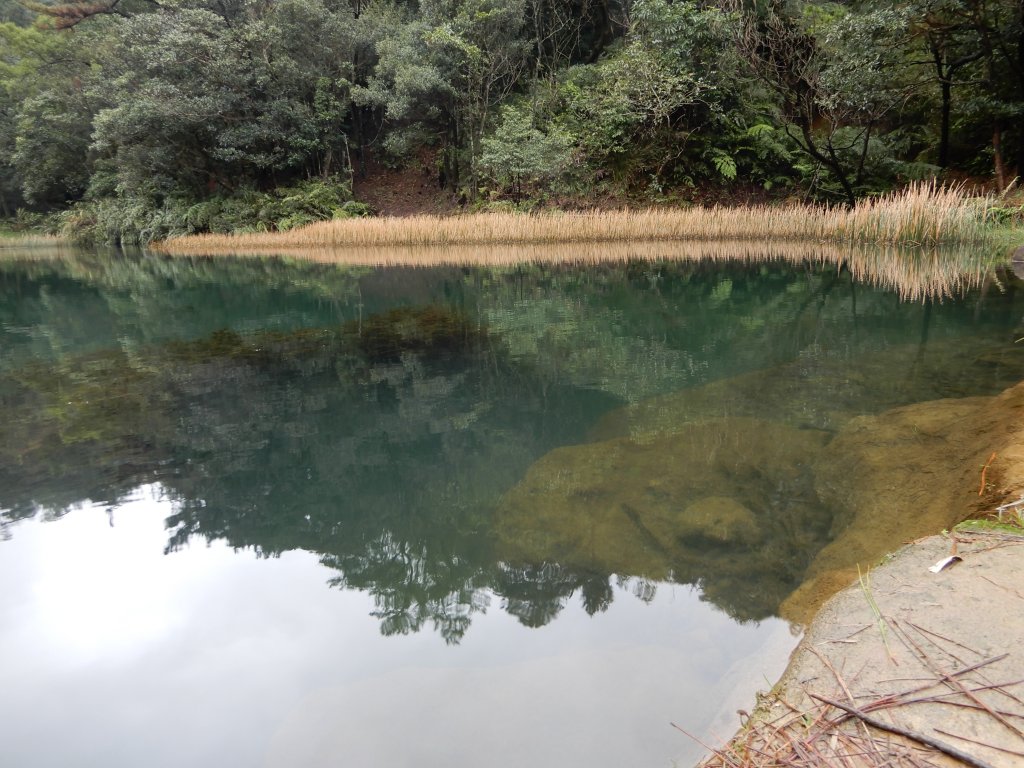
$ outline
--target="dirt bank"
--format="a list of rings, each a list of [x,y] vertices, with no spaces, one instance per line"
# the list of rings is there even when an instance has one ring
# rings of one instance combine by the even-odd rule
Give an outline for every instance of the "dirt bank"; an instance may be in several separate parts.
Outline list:
[[[1024,587],[1021,582],[1024,536],[998,531],[935,535],[904,547],[875,570],[828,601],[819,612],[776,688],[761,700],[758,711],[730,744],[701,764],[707,768],[750,766],[859,766],[986,765],[1001,768],[1024,765],[1024,650],[1019,642],[1024,635]],[[934,574],[929,567],[955,551],[962,560]]]

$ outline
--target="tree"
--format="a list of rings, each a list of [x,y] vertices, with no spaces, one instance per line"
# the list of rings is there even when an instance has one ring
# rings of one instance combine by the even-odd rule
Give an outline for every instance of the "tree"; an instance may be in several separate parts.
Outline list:
[[[913,8],[912,30],[925,49],[928,63],[933,70],[935,81],[939,87],[940,101],[939,135],[937,153],[937,164],[942,168],[947,168],[950,160],[950,135],[954,86],[970,83],[970,76],[963,82],[958,81],[961,71],[980,59],[983,54],[979,47],[976,33],[957,13],[957,0],[925,0],[923,4]]]
[[[6,167],[3,195],[8,208],[22,199],[42,207],[60,206],[82,194],[87,186],[92,169],[89,150],[90,126],[94,105],[81,76],[85,61],[84,50],[96,42],[90,35],[76,36],[5,23],[0,25],[0,44],[4,53],[0,56],[0,140],[6,148],[0,163]]]
[[[492,136],[483,139],[480,166],[485,172],[489,172],[501,186],[510,188],[517,203],[522,197],[524,180],[527,184],[547,182],[557,177],[570,162],[570,151],[569,136],[557,129],[550,129],[546,134],[534,127],[532,111],[527,107],[509,106],[502,107],[500,123]]]
[[[783,0],[770,0],[762,7],[738,8],[741,18],[737,43],[752,72],[777,96],[777,117],[796,146],[837,182],[847,205],[856,205],[857,188],[863,180],[874,130],[918,85],[901,79],[899,63],[907,23],[903,12],[890,7],[857,14],[837,6],[790,5]]]
[[[973,106],[979,117],[990,120],[993,167],[997,188],[1003,190],[1010,179],[1005,160],[1004,141],[1008,132],[1017,143],[1017,175],[1024,173],[1024,130],[1021,126],[1024,121],[1024,0],[963,0],[959,13],[977,36],[981,53],[981,80],[985,90],[974,99]]]
[[[348,95],[352,42],[350,9],[331,12],[320,3],[289,0],[272,5],[248,2],[249,13],[235,18],[196,8],[137,15],[118,24],[111,53],[101,64],[92,89],[105,105],[94,121],[94,148],[116,176],[117,189],[124,193],[204,195],[217,190],[233,190],[245,185],[274,186],[298,175],[327,177],[337,169],[347,171]]]
[[[922,0],[907,6],[912,36],[906,55],[907,68],[923,65],[932,74],[927,79],[939,88],[939,129],[936,153],[938,165],[944,168],[953,163],[953,128],[957,123],[969,160],[980,154],[978,140],[990,146],[991,167],[998,187],[1004,187],[1010,174],[1004,143],[1016,144],[1017,174],[1024,168],[1024,132],[1019,128],[1024,111],[1024,4],[1019,0]],[[954,111],[954,90],[966,94],[958,100]]]
[[[422,4],[419,17],[410,18],[393,37],[378,44],[379,63],[367,86],[356,91],[358,101],[381,108],[390,131],[388,147],[393,154],[405,154],[414,138],[441,143],[443,163],[441,184],[455,190],[464,185],[472,198],[476,193],[481,140],[494,108],[512,91],[527,68],[526,45],[520,34],[524,24],[525,6],[523,0],[430,0]]]
[[[743,83],[730,45],[731,35],[728,16],[717,9],[690,2],[669,3],[664,0],[641,0],[630,7],[625,35],[595,64],[573,66],[562,75],[558,96],[557,120],[574,136],[582,154],[599,175],[617,174],[629,184],[639,180],[656,190],[702,174],[710,167],[711,145],[718,145],[725,131],[726,115],[734,117],[742,102]]]
[[[25,27],[31,25],[33,13],[17,0],[0,0],[0,23],[10,22],[18,26]]]

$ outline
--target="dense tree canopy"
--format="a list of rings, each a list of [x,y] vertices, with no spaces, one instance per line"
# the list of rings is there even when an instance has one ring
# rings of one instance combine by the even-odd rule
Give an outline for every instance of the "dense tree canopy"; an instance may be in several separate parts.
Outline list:
[[[952,171],[990,177],[1003,188],[1024,168],[1024,5],[1020,0],[918,0],[898,7],[873,0],[816,3],[797,0],[300,0],[0,0],[0,216],[24,207],[45,211],[72,208],[65,221],[99,228],[115,239],[209,229],[212,216],[193,210],[214,200],[238,213],[223,226],[283,227],[302,219],[259,214],[313,182],[331,186],[342,203],[371,159],[393,166],[419,166],[436,179],[438,187],[469,202],[554,195],[586,198],[605,193],[654,201],[670,196],[780,189],[849,204],[907,180]]]

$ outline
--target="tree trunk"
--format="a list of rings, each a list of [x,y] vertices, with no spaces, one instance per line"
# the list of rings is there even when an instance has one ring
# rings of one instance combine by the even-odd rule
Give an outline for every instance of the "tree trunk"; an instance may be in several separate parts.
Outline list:
[[[794,135],[786,126],[784,131],[802,150],[818,163],[828,169],[838,180],[844,191],[847,207],[852,208],[856,207],[856,196],[849,180],[845,169],[836,154],[830,139],[827,144],[828,154],[823,153],[815,143],[810,123],[802,119],[799,124],[802,138]]]
[[[938,152],[938,166],[944,169],[948,166],[949,158],[949,149],[951,106],[951,82],[952,74],[945,65],[943,51],[934,41],[930,46],[937,78],[940,85],[941,100],[940,117],[940,134]]]
[[[835,151],[830,136],[826,145],[831,162],[829,165],[842,186],[847,199],[847,207],[851,209],[856,208],[856,196],[853,188],[845,170]]]
[[[860,157],[855,178],[855,182],[858,186],[863,182],[863,178],[870,145],[871,132],[873,124],[869,123],[866,128],[864,134]]]
[[[1002,128],[1001,121],[997,120],[994,125],[992,142],[994,163],[995,180],[997,192],[1002,192],[1006,186],[1006,173],[1002,149]]]
[[[941,79],[941,100],[940,133],[938,160],[939,167],[944,169],[948,166],[949,160],[950,123],[951,115],[951,81],[947,78]]]
[[[343,135],[344,142],[346,167],[348,172],[349,190],[349,196],[354,198],[354,172],[351,155],[348,137]]]
[[[1018,22],[1019,26],[1017,58],[1018,97],[1024,102],[1024,0],[1018,0]],[[1018,120],[1017,133],[1017,153],[1016,174],[1018,178],[1024,177],[1024,129],[1020,125]]]

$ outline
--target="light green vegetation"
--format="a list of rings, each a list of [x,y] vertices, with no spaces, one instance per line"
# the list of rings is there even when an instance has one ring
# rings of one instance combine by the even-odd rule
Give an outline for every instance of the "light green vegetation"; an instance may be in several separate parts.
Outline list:
[[[1024,495],[1022,498],[1015,501],[1010,501],[1001,505],[986,518],[967,520],[955,527],[955,531],[980,531],[1005,533],[1024,537]]]

